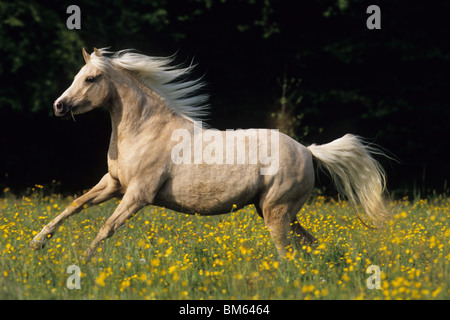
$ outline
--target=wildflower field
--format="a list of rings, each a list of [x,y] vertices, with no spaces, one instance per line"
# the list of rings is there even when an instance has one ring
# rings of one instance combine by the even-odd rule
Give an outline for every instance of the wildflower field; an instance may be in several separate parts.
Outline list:
[[[450,197],[442,196],[411,201],[406,198],[392,202],[390,206],[392,216],[383,230],[365,229],[345,200],[338,202],[319,196],[310,199],[298,214],[299,222],[319,240],[316,247],[305,246],[289,252],[286,258],[280,259],[263,222],[252,206],[221,216],[191,216],[152,206],[143,209],[111,238],[101,246],[92,261],[85,263],[81,257],[101,226],[117,205],[118,200],[113,200],[81,212],[67,221],[41,251],[33,251],[28,248],[29,242],[38,231],[69,204],[73,198],[47,194],[38,184],[28,196],[16,197],[5,189],[0,200],[0,299],[449,299]],[[77,265],[81,273],[80,289],[69,289],[67,283],[71,273],[67,270],[70,265]],[[368,289],[367,280],[372,274],[366,272],[371,265],[380,267],[380,288]]]

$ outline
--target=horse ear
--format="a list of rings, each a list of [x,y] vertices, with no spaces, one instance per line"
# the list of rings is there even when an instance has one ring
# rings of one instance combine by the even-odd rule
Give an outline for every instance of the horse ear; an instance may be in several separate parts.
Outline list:
[[[82,51],[84,59],[87,65],[88,62],[89,64],[90,59],[90,55],[88,54],[84,48],[82,48]]]
[[[97,48],[94,47],[94,53],[99,57],[101,57],[102,56],[100,52]]]

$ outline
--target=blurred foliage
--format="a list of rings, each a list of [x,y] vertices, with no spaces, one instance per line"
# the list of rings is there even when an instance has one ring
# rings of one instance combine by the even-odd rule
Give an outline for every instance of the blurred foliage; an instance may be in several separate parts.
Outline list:
[[[57,87],[55,83],[73,78],[73,70],[79,66],[79,50],[75,51],[73,49],[83,47],[83,42],[78,34],[70,31],[66,28],[65,19],[61,19],[57,9],[66,12],[63,6],[49,8],[44,1],[37,1],[20,0],[16,1],[0,1],[0,53],[1,57],[0,72],[0,78],[2,85],[0,89],[0,109],[10,108],[27,112],[36,112],[47,109],[56,96]]]
[[[52,115],[51,104],[70,84],[74,75],[83,63],[81,48],[110,47],[114,51],[131,47],[150,55],[170,55],[178,52],[176,63],[185,63],[193,58],[198,65],[197,73],[208,82],[212,108],[210,124],[218,128],[275,126],[306,143],[324,143],[350,132],[365,136],[393,151],[403,164],[391,173],[392,179],[407,188],[413,183],[443,185],[450,174],[448,167],[441,158],[441,147],[448,139],[449,110],[447,93],[450,83],[448,70],[450,59],[449,47],[450,27],[447,22],[450,3],[442,1],[431,4],[399,1],[318,0],[305,2],[281,0],[194,0],[176,1],[160,0],[100,1],[86,0],[78,3],[81,9],[81,30],[67,30],[66,25],[66,9],[71,3],[64,1],[10,1],[0,0],[0,115],[21,119],[38,115]],[[381,7],[381,30],[367,30],[366,25],[366,8],[373,3]],[[3,172],[11,172],[17,162],[10,159]],[[4,137],[12,128],[2,128]],[[22,128],[25,133],[36,128]]]

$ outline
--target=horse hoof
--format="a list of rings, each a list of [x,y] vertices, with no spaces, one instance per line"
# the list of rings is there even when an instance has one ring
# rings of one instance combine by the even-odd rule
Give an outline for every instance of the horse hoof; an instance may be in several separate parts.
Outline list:
[[[29,247],[34,250],[39,250],[45,247],[46,243],[46,238],[41,239],[41,237],[36,237],[29,243]]]

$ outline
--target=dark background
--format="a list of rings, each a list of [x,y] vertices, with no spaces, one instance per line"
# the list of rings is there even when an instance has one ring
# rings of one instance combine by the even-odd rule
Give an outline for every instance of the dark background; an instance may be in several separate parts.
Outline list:
[[[232,1],[215,0],[153,1],[0,1],[0,191],[7,187],[17,194],[39,183],[54,192],[73,193],[89,188],[99,180],[107,170],[106,157],[111,127],[108,113],[103,109],[75,117],[77,122],[60,120],[52,115],[52,103],[71,83],[74,76],[84,63],[81,52],[83,46],[90,52],[94,48],[111,47],[111,52],[132,47],[147,55],[166,56],[177,53],[176,63],[189,64],[192,59],[198,64],[195,76],[204,76],[211,98],[210,125],[221,129],[259,127],[279,128],[305,145],[329,142],[349,132],[360,135],[385,148],[396,161],[379,158],[388,173],[388,187],[394,195],[428,195],[434,192],[448,192],[449,163],[448,158],[449,122],[450,2],[321,0],[311,1],[252,0]],[[66,28],[67,6],[77,4],[81,9],[81,30],[70,30]],[[381,30],[368,30],[366,8],[375,3],[381,8]],[[328,187],[326,177],[317,183],[317,187]]]

